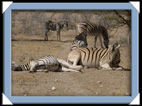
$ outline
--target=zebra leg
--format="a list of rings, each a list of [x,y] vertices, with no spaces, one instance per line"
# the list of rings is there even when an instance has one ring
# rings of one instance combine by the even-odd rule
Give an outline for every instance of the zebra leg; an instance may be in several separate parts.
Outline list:
[[[47,35],[48,31],[46,29],[45,34],[45,39],[43,39],[48,41],[48,33]]]
[[[76,67],[76,65],[74,66],[65,61],[65,60],[57,58],[58,62],[62,65],[60,66],[67,67],[70,69],[73,69],[79,71],[83,68],[81,65],[77,65]]]
[[[112,70],[126,70],[121,66],[117,66],[119,67],[113,67]]]
[[[94,48],[96,48],[97,37],[99,36],[95,36],[94,43]]]
[[[75,55],[73,59],[68,59],[68,61],[73,62],[73,64],[70,68],[74,69],[79,68],[80,70],[84,67],[81,65],[77,65],[81,57],[79,56],[81,55],[76,55],[76,57]]]
[[[111,68],[109,64],[107,63],[104,64],[100,66],[103,70],[114,70],[112,71],[117,70],[123,70],[125,69],[121,66]]]
[[[59,37],[59,41],[60,39],[60,32],[59,30],[59,36],[58,34]]]
[[[49,72],[49,70],[47,69],[39,69],[35,71],[39,72]],[[32,71],[31,70],[31,72],[32,72]]]
[[[30,61],[30,68],[29,72],[36,72],[37,71],[38,63],[34,61]]]
[[[101,47],[104,49],[102,42],[102,35],[100,33],[99,38],[101,45]]]
[[[105,69],[108,70],[112,70],[112,68],[108,65],[110,64],[106,63],[100,66],[100,69],[101,67],[104,71]]]
[[[37,72],[49,72],[49,70],[45,67],[47,66],[41,66],[37,68],[36,71]]]
[[[81,72],[73,69],[71,69],[67,68],[63,66],[61,66],[58,70],[58,71],[63,72]]]
[[[60,40],[60,31],[57,31],[57,40]]]
[[[57,41],[58,39],[58,30],[57,32]]]

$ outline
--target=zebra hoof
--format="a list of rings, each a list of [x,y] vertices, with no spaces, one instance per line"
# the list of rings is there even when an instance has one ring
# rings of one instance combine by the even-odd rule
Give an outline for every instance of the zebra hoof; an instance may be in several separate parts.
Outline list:
[[[112,71],[115,71],[115,68],[112,68]]]
[[[29,73],[34,73],[36,71],[29,71]]]
[[[88,69],[89,67],[88,66],[84,66],[84,69]]]
[[[99,70],[103,69],[101,67],[97,67],[98,71]]]
[[[48,73],[50,71],[45,71],[43,72]]]

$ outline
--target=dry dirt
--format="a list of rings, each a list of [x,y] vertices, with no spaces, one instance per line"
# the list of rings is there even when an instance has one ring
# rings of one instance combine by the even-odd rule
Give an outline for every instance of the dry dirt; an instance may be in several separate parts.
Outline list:
[[[88,69],[82,69],[83,73],[69,72],[47,72],[49,73],[42,72],[30,73],[27,71],[15,72],[17,71],[12,71],[12,96],[130,96],[131,94],[131,71],[127,71],[115,70],[116,71],[108,70],[99,70],[95,68],[92,68]],[[56,41],[57,37],[56,36],[56,32],[50,32],[51,36],[49,36],[49,41],[43,41],[44,35],[36,36],[32,36],[18,35],[12,36],[12,43],[11,47],[12,53],[12,61],[14,61],[18,64],[24,64],[28,62],[33,59],[36,59],[40,57],[48,55],[52,55],[56,57],[61,58],[66,60],[70,49],[69,49],[72,41],[76,35],[74,31],[70,30],[68,31],[68,35],[66,31],[62,32],[61,33],[61,41]],[[121,56],[121,61],[120,65],[126,68],[132,69],[131,68],[131,52],[130,47],[126,46],[128,45],[124,43],[121,46],[120,50]],[[88,36],[87,38],[89,46],[89,47],[93,47],[94,41],[94,37],[92,36]],[[114,37],[112,38],[111,38],[110,42],[113,42]],[[99,48],[100,47],[99,42],[98,40],[97,44]],[[54,87],[56,89],[51,89]]]

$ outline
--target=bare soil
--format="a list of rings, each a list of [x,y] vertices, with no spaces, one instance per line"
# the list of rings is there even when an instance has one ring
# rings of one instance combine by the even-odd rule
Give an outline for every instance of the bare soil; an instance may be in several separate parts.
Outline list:
[[[49,73],[42,72],[30,73],[27,71],[22,71],[18,72],[16,71],[12,71],[12,96],[130,96],[131,94],[131,71],[114,70],[99,70],[95,68],[91,68],[87,69],[82,69],[83,73],[69,72],[47,72]],[[67,56],[70,51],[70,46],[72,41],[75,37],[76,36],[76,32],[72,30],[67,31],[69,32],[63,31],[61,33],[61,41],[57,41],[56,32],[51,32],[49,37],[49,41],[44,41],[44,35],[31,36],[19,35],[12,36],[12,43],[11,47],[12,53],[12,61],[14,61],[18,64],[24,64],[28,62],[33,59],[36,59],[43,56],[50,55],[63,59],[67,60]],[[126,68],[131,69],[131,50],[129,46],[128,47],[126,43],[122,43],[121,46],[120,50],[121,56],[121,60],[120,65]],[[94,43],[94,37],[92,36],[88,36],[87,38],[89,46],[89,47],[93,47]],[[114,42],[112,41],[117,38],[116,37],[112,37],[114,38],[111,38],[110,42]],[[98,47],[100,47],[99,41],[98,39],[97,46]]]

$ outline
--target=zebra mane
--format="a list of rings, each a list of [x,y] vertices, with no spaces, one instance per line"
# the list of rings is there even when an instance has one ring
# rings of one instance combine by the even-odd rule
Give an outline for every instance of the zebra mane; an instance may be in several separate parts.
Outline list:
[[[79,40],[87,42],[86,38],[86,34],[82,33],[78,35],[75,37],[75,40]]]
[[[63,26],[66,24],[67,26],[68,22],[69,21],[60,21],[56,23]]]

